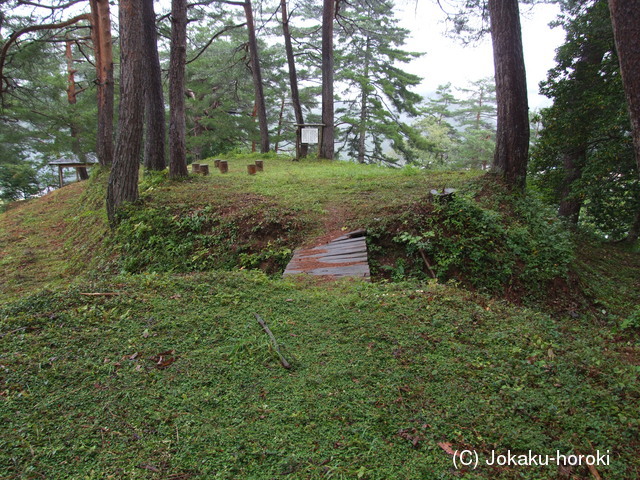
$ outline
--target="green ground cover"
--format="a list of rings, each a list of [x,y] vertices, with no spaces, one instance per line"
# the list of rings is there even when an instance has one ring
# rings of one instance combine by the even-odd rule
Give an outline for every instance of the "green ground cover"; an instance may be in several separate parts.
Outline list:
[[[627,249],[575,237],[568,242],[552,220],[525,199],[512,200],[488,188],[477,172],[428,174],[415,170],[268,159],[264,175],[246,176],[243,160],[233,158],[230,173],[173,183],[157,175],[142,181],[143,202],[127,210],[120,230],[111,236],[105,226],[100,175],[89,184],[68,187],[41,199],[14,206],[0,216],[1,283],[0,340],[0,478],[363,478],[368,479],[469,478],[596,478],[587,466],[487,466],[491,452],[582,455],[609,452],[608,465],[597,465],[597,474],[607,479],[640,478],[639,349],[640,257]],[[327,229],[369,226],[378,238],[370,246],[380,267],[374,283],[348,281],[331,283],[278,277],[285,250],[313,239]],[[469,262],[502,262],[514,271],[497,289],[462,262],[438,270],[439,280],[429,279],[419,264],[418,247],[443,264],[437,252],[446,247]],[[426,199],[429,188],[459,187],[460,199],[448,206],[431,205]],[[254,314],[266,319],[293,368],[284,369]],[[451,451],[477,450],[480,468],[455,468]],[[490,256],[482,244],[508,238],[497,246],[504,255]],[[554,255],[570,249],[572,256],[563,267]],[[518,276],[534,265],[532,285]],[[175,243],[172,255],[160,256],[167,247],[160,237]],[[523,286],[540,289],[537,295],[521,295]],[[265,265],[268,273],[251,269]]]

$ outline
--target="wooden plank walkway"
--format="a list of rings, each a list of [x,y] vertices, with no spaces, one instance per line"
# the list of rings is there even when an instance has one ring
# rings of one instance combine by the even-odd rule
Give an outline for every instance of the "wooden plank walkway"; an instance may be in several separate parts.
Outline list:
[[[341,236],[332,240],[326,244],[314,247],[296,250],[292,259],[284,272],[283,276],[303,274],[333,278],[352,277],[362,278],[369,281],[370,277],[366,243],[366,231],[362,229]]]

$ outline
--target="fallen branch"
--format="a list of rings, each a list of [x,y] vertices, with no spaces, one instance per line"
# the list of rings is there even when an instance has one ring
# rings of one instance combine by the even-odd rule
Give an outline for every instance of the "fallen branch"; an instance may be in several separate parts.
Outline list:
[[[113,292],[93,292],[89,293],[80,293],[80,295],[89,296],[115,296],[119,295],[119,293]]]
[[[282,354],[279,348],[275,337],[269,328],[264,320],[258,314],[254,314],[258,322],[269,336],[275,351],[278,355],[282,366],[286,369],[290,369],[291,366]]]
[[[25,330],[29,327],[20,327],[15,329],[0,335],[0,338],[4,338],[6,336],[17,332],[21,330]]]
[[[602,478],[599,473],[595,466],[592,464],[587,463],[587,466],[590,472],[596,480],[602,480]]]
[[[437,278],[435,273],[432,268],[423,249],[419,249],[419,252],[429,271],[431,277],[435,279],[436,278]]]

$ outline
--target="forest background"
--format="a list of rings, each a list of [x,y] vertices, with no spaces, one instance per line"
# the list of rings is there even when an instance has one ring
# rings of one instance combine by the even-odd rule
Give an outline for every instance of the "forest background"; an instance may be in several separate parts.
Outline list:
[[[340,5],[335,13],[334,56],[335,159],[398,166],[409,164],[430,169],[490,168],[495,150],[497,104],[493,79],[489,76],[466,80],[473,74],[457,75],[460,69],[473,72],[478,68],[454,57],[453,80],[441,84],[427,97],[417,92],[424,88],[423,78],[415,73],[416,65],[428,65],[429,55],[408,49],[412,33],[401,25],[426,8],[417,4],[379,1]],[[322,46],[322,7],[312,2],[236,2],[212,1],[189,6],[185,58],[185,157],[188,163],[215,156],[256,151],[295,154],[295,123],[321,124]],[[531,157],[528,184],[572,223],[578,223],[607,238],[637,238],[639,219],[637,165],[633,158],[631,135],[607,5],[603,0],[523,3],[523,19],[539,10],[558,13],[552,28],[538,33],[541,46],[553,43],[564,29],[566,41],[557,51],[556,64],[541,87],[548,100],[543,110],[531,109]],[[94,39],[86,1],[46,3],[18,1],[4,3],[0,28],[3,37],[2,158],[0,165],[0,187],[4,201],[29,198],[53,189],[58,182],[48,164],[53,160],[95,160],[98,133]],[[442,29],[459,44],[476,44],[486,37],[488,18],[479,8],[483,2],[441,2]],[[166,144],[164,124],[171,123],[167,110],[170,71],[171,15],[169,6],[159,2],[153,14],[161,82],[155,89],[163,128],[146,128],[160,133],[159,143]],[[299,113],[291,93],[283,28],[286,17],[299,84]],[[596,34],[600,45],[590,73],[581,74],[582,54]],[[114,79],[119,80],[118,20],[111,11],[109,22],[113,41]],[[586,87],[593,94],[569,104],[565,98],[569,90],[584,92]],[[583,112],[606,106],[608,116],[597,121]],[[247,11],[251,14],[257,48],[250,48],[251,34],[247,35]],[[429,42],[424,50],[447,50]],[[535,58],[530,46],[524,58]],[[116,108],[118,104],[118,88],[114,89]],[[434,67],[434,78],[442,67]],[[432,76],[427,66],[424,77]],[[257,69],[262,77],[256,84]],[[388,14],[398,11],[402,18]]]

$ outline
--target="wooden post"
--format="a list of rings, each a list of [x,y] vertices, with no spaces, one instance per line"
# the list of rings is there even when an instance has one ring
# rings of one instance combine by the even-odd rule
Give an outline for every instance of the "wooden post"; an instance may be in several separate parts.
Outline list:
[[[209,165],[207,164],[200,164],[199,169],[199,173],[203,175],[204,176],[209,175]]]
[[[257,168],[255,164],[251,164],[253,165],[247,165],[248,174],[251,175],[255,175],[257,170]]]
[[[225,160],[220,160],[219,163],[219,169],[222,174],[223,172],[223,174],[228,172],[228,162]]]
[[[63,186],[63,168],[62,166],[58,166],[59,174],[59,183],[61,189]]]
[[[196,163],[192,163],[192,173],[194,174],[199,173],[200,165],[201,164]]]
[[[322,125],[320,128],[319,126],[318,153],[318,158],[321,158],[321,150],[322,150],[321,146],[323,141],[324,133],[324,128]]]
[[[255,163],[256,169],[258,172],[262,172],[264,169],[264,161],[260,160],[256,160]]]
[[[294,161],[299,161],[301,157],[301,151],[302,147],[301,140],[301,129],[302,127],[298,125],[296,128],[296,142],[295,149],[296,153]]]

